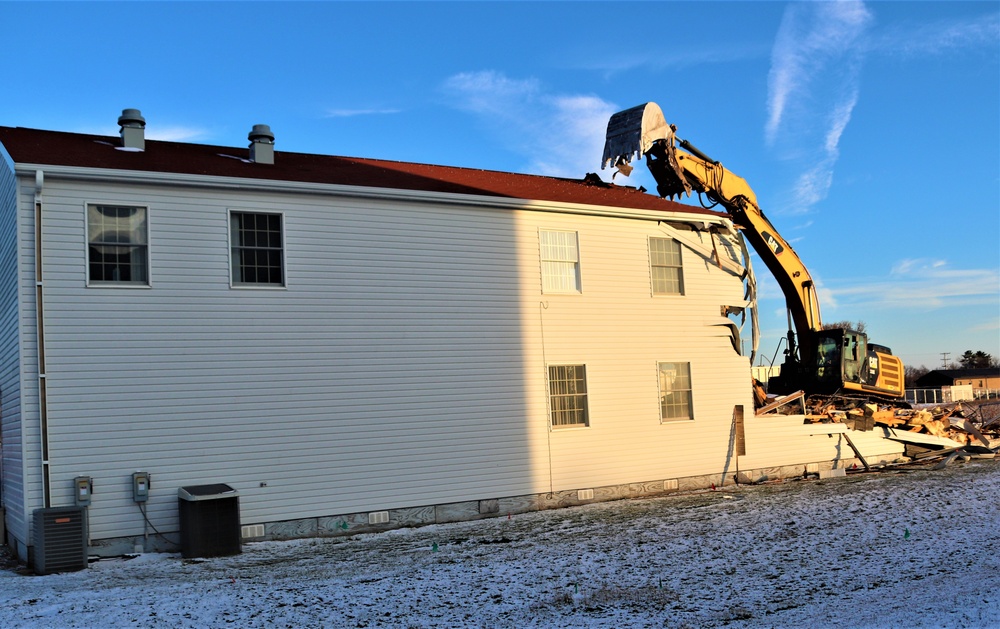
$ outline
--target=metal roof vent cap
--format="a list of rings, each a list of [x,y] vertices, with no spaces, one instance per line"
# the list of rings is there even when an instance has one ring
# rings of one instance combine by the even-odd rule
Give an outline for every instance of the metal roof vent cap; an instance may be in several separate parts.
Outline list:
[[[126,149],[143,151],[145,147],[144,131],[146,122],[139,109],[130,108],[128,109],[123,109],[122,114],[118,119],[118,123],[121,127],[122,148]]]
[[[250,160],[256,163],[263,164],[274,164],[274,141],[275,137],[268,124],[255,124],[248,136],[250,143]]]

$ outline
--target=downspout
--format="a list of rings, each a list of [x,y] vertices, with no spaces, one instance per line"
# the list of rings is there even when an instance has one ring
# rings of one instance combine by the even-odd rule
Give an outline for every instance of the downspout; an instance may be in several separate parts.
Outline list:
[[[35,232],[35,296],[36,328],[39,410],[43,504],[45,508],[51,507],[49,456],[49,437],[47,407],[45,353],[43,283],[42,226],[42,190],[44,186],[44,172],[36,169],[35,176],[34,210]]]

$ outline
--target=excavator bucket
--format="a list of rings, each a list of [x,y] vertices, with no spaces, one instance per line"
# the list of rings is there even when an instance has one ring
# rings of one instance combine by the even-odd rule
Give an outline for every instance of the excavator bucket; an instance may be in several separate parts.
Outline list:
[[[610,118],[607,129],[602,165],[602,170],[609,165],[618,168],[626,177],[631,170],[629,164],[635,156],[645,156],[647,165],[657,182],[657,191],[663,198],[690,194],[692,188],[685,179],[677,161],[675,149],[675,127],[667,123],[659,106],[655,103],[650,102],[613,114]]]

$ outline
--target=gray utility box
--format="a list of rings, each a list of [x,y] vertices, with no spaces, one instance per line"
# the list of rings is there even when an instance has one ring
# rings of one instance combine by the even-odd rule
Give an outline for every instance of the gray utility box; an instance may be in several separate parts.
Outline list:
[[[178,491],[178,501],[181,542],[181,553],[184,558],[225,556],[239,554],[241,550],[241,535],[238,492],[227,484],[215,484],[181,487]]]
[[[88,564],[87,541],[87,526],[86,509],[82,506],[35,509],[33,513],[33,568],[38,575],[45,575],[57,572],[77,571],[86,568]]]

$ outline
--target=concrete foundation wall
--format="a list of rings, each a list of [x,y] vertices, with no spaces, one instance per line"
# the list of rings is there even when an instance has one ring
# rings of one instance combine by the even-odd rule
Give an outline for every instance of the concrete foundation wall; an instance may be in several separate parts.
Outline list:
[[[616,500],[652,498],[687,492],[731,488],[737,485],[796,478],[836,478],[827,472],[863,467],[858,459],[837,460],[742,470],[727,475],[709,474],[672,479],[660,479],[643,482],[469,501],[387,510],[388,521],[375,524],[371,522],[370,512],[342,514],[319,517],[260,523],[242,523],[242,542],[286,540],[315,537],[341,537],[365,533],[374,533],[408,527],[510,516],[535,511],[563,508]],[[179,531],[163,535],[135,536],[99,540],[90,548],[92,555],[113,556],[136,552],[141,549],[145,552],[179,552]],[[890,454],[867,460],[872,467],[897,462],[898,457]]]

